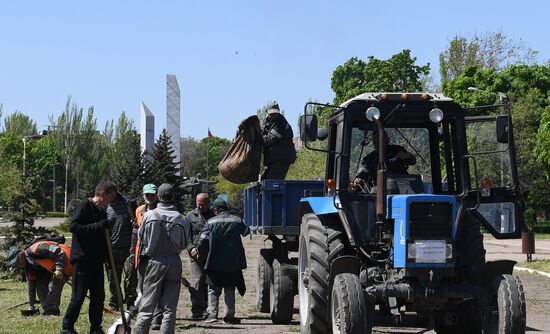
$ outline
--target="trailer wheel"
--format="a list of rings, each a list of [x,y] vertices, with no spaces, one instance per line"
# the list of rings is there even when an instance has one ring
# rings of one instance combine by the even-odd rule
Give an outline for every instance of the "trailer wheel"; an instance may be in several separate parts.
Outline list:
[[[291,276],[287,269],[285,264],[281,264],[277,259],[274,259],[272,267],[272,280],[270,284],[270,295],[271,305],[270,309],[272,322],[275,324],[289,324],[292,320],[294,300],[294,295]]]
[[[518,276],[505,274],[494,277],[493,284],[493,290],[495,294],[491,303],[486,313],[488,318],[484,322],[484,333],[495,334],[511,334],[513,333],[524,334],[526,329],[526,306],[523,286]]]
[[[374,308],[370,300],[365,294],[357,276],[350,273],[339,274],[335,277],[332,290],[331,307],[332,334],[370,334],[372,330],[372,324]]]
[[[300,306],[300,312],[301,332],[304,334],[317,334],[328,333],[330,330],[328,306],[331,291],[329,287],[330,281],[330,263],[336,258],[343,253],[344,246],[342,240],[342,232],[336,230],[335,226],[324,226],[315,214],[307,214],[302,217],[302,223],[300,229],[300,234],[298,264],[298,287]]]
[[[256,298],[257,302],[256,307],[259,312],[266,313],[270,313],[270,286],[271,268],[271,264],[273,260],[273,250],[265,248],[260,250],[257,266],[257,277],[256,294]]]

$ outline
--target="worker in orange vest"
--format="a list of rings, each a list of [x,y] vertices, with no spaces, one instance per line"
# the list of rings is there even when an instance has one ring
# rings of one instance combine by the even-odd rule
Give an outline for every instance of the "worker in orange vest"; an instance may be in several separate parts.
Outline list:
[[[43,310],[42,315],[50,315],[59,316],[60,312],[59,307],[61,294],[67,277],[72,275],[73,268],[70,262],[70,246],[52,241],[37,241],[22,251],[12,246],[9,252],[10,263],[24,270],[28,281],[34,283]]]
[[[136,208],[134,218],[134,225],[132,241],[132,246],[131,244],[132,251],[130,255],[126,260],[124,267],[125,278],[128,289],[131,290],[129,295],[136,296],[135,291],[138,285],[138,277],[137,268],[139,260],[139,252],[140,244],[137,238],[137,232],[141,224],[145,212],[156,208],[158,200],[157,191],[157,187],[153,184],[145,184],[142,191],[144,204]],[[129,300],[128,302],[133,304],[135,297]],[[128,305],[128,309],[132,309],[132,305]]]

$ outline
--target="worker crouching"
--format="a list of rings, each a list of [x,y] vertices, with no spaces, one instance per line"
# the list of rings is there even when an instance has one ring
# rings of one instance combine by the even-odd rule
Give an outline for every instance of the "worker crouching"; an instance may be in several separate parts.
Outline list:
[[[70,262],[70,247],[66,245],[51,241],[38,241],[21,251],[15,248],[9,250],[10,263],[24,270],[29,286],[29,303],[32,309],[34,309],[35,297],[35,290],[38,295],[39,300],[43,310],[42,315],[60,316],[60,298],[67,277],[72,275],[73,268]]]

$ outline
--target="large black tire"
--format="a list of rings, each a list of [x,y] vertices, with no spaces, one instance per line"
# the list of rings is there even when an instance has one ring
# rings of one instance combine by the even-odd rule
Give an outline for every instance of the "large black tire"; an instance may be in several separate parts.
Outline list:
[[[275,258],[272,265],[272,280],[270,286],[270,295],[271,305],[270,309],[272,322],[275,324],[288,324],[291,322],[293,314],[294,294],[291,276],[286,264],[282,264]]]
[[[342,240],[342,232],[336,229],[336,226],[329,226],[323,225],[319,218],[313,214],[307,214],[302,217],[302,223],[300,229],[300,233],[298,267],[298,287],[300,302],[300,312],[301,332],[304,334],[319,334],[328,333],[330,330],[328,306],[330,294],[330,263],[336,258],[343,253],[344,247]]]
[[[459,277],[463,282],[467,282],[471,284],[481,286],[483,282],[483,276],[485,268],[485,256],[486,252],[483,245],[483,235],[480,230],[480,223],[476,218],[469,214],[465,214],[461,222],[457,235],[457,259],[456,266]]]
[[[506,274],[497,276],[493,281],[493,292],[495,292],[493,300],[487,312],[488,315],[486,321],[484,321],[484,333],[491,334],[524,334],[526,329],[526,306],[523,286],[518,276]]]
[[[483,245],[483,236],[480,230],[480,222],[473,216],[467,213],[461,221],[457,235],[456,252],[457,259],[456,264],[456,269],[459,280],[472,285],[482,286],[483,282],[483,275],[485,268],[485,256],[486,252]],[[435,331],[439,334],[477,334],[482,332],[481,315],[478,300],[469,299],[448,310],[456,315],[457,323],[453,325],[445,324],[444,316],[435,318]]]
[[[372,325],[374,312],[374,308],[372,304],[361,286],[358,276],[350,273],[343,273],[337,275],[334,279],[332,290],[331,307],[332,334],[370,334],[372,330]]]
[[[256,298],[257,302],[256,307],[259,312],[266,313],[270,313],[270,286],[271,268],[271,264],[273,260],[273,249],[260,249],[260,254],[258,259],[257,270]]]

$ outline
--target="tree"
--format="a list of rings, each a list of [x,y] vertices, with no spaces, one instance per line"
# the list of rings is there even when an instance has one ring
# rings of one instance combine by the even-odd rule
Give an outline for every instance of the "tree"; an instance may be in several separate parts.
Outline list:
[[[180,143],[181,171],[182,175],[190,177],[194,176],[198,173],[200,169],[200,165],[198,149],[199,144],[195,139],[190,137],[180,139]]]
[[[203,178],[209,179],[214,177],[219,174],[218,165],[225,155],[231,144],[230,140],[214,136],[209,138],[207,137],[202,139],[198,144],[197,150],[199,159],[198,160],[200,168],[199,171],[202,175]]]
[[[8,161],[18,167],[22,168],[23,158],[23,153],[24,147],[23,142],[21,137],[15,133],[10,131],[3,133],[0,137],[0,160],[4,161]]]
[[[340,104],[346,100],[365,92],[374,92],[383,91],[387,92],[398,91],[421,91],[423,87],[422,84],[422,77],[428,75],[430,68],[428,64],[422,66],[416,65],[416,57],[411,57],[411,51],[406,49],[385,60],[381,60],[369,55],[367,62],[354,57],[337,67],[332,76],[331,83],[331,87],[335,94],[333,104]]]
[[[544,167],[546,171],[547,175],[550,175],[550,106],[547,106],[541,116],[540,125],[536,136],[535,147],[535,154],[537,157],[537,161],[541,163]]]
[[[21,137],[29,135],[37,134],[37,128],[36,124],[29,116],[25,115],[18,111],[15,111],[14,113],[4,119],[4,132],[11,132]]]
[[[110,150],[110,163],[111,167],[110,174],[112,181],[116,184],[121,192],[135,196],[139,196],[141,192],[143,184],[142,174],[144,169],[141,149],[140,136],[135,129],[133,122],[127,118],[123,111],[118,120],[114,133],[114,142],[109,145],[113,148]]]
[[[111,170],[111,179],[117,185],[120,192],[133,195],[134,196],[139,196],[141,192],[143,184],[142,176],[143,172],[141,145],[140,140],[140,136],[135,130],[131,130],[115,144],[114,152],[115,152],[114,156],[119,158],[113,163]]]
[[[512,112],[518,167],[522,189],[528,191],[527,205],[530,213],[550,208],[550,198],[546,194],[546,186],[549,175],[543,167],[544,155],[537,159],[537,152],[544,153],[543,143],[545,139],[544,123],[546,119],[543,113],[550,103],[550,65],[511,65],[500,71],[493,69],[483,69],[473,66],[467,66],[462,73],[453,79],[443,84],[443,90],[446,95],[452,97],[465,107],[482,104],[492,104],[496,98],[494,94],[468,91],[466,87],[473,86],[489,92],[504,92],[508,97]],[[537,147],[537,140],[542,140],[541,144]],[[470,111],[467,115],[477,115]],[[526,215],[526,219],[533,219]]]
[[[177,175],[178,171],[177,165],[179,164],[179,161],[174,161],[175,157],[173,149],[171,149],[171,141],[164,128],[157,141],[153,146],[151,163],[149,167],[152,182],[158,186],[163,183],[169,183],[178,188],[181,184],[181,177]]]
[[[523,41],[515,42],[500,31],[481,35],[476,34],[471,38],[457,35],[451,40],[447,49],[440,54],[440,73],[442,83],[452,80],[461,74],[467,66],[475,66],[481,69],[492,69],[496,71],[500,71],[512,64],[533,64],[539,52],[525,46]]]
[[[297,160],[290,166],[287,179],[294,180],[323,180],[325,175],[326,153],[311,150],[304,147],[297,150]],[[314,145],[315,143],[309,144],[319,148],[319,145]]]

